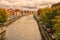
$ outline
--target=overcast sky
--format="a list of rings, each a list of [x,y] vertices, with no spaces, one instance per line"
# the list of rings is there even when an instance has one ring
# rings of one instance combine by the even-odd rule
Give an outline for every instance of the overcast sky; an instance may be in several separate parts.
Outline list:
[[[0,5],[4,5],[9,6],[7,5],[14,6],[30,6],[32,7],[41,6],[39,5],[43,6],[44,5],[51,4],[55,3],[60,2],[60,0],[0,0]]]

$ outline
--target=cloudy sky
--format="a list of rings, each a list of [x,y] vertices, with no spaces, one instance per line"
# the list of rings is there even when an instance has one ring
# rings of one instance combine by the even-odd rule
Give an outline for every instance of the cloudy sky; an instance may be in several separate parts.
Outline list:
[[[46,5],[55,3],[60,2],[60,0],[0,0],[0,5],[3,6],[1,5],[8,6],[23,6],[36,7]]]

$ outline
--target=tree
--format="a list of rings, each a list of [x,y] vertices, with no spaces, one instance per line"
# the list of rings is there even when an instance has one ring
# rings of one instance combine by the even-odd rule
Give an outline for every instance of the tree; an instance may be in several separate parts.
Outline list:
[[[54,7],[60,6],[60,2],[58,3],[56,3],[51,6]]]
[[[0,23],[3,23],[7,21],[8,16],[5,10],[4,9],[0,9]]]

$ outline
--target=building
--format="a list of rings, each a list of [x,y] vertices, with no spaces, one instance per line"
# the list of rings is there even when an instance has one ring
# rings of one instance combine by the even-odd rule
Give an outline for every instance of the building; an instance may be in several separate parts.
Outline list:
[[[23,15],[32,15],[37,14],[37,11],[28,10],[24,10],[23,13]]]
[[[17,9],[15,9],[14,12],[16,16],[22,16],[23,15],[21,10]]]

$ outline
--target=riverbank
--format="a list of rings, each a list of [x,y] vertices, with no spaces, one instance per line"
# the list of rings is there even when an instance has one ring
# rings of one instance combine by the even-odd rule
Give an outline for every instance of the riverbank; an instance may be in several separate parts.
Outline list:
[[[18,16],[20,17],[16,17],[11,19],[4,23],[0,23],[0,40],[2,36],[1,34],[2,34],[6,31],[6,27],[17,20],[21,18],[23,16]]]
[[[34,15],[34,17],[38,24],[39,28],[40,31],[42,36],[42,40],[52,40],[52,38],[46,30],[45,26],[41,23],[40,18],[38,15]]]

